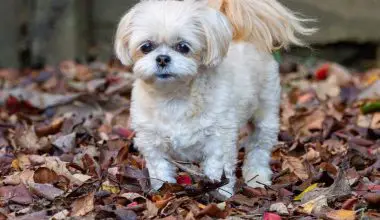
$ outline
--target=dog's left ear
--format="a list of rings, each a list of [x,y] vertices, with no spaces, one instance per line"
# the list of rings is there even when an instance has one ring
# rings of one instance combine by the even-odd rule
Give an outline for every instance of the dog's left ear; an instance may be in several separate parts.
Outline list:
[[[229,48],[230,42],[231,44],[233,34],[232,27],[226,17],[221,13],[213,8],[207,7],[201,20],[201,24],[203,29],[204,36],[206,40],[206,46],[207,46],[206,50],[202,56],[202,61],[204,65],[209,66],[214,66],[220,63],[227,53]]]

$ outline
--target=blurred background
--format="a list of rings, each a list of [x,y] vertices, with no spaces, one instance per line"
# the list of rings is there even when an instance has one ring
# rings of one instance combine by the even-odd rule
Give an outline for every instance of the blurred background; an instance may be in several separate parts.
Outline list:
[[[18,68],[33,66],[37,67],[45,64],[54,65],[63,60],[75,60],[79,62],[84,62],[93,60],[108,61],[113,54],[112,46],[115,29],[120,18],[138,0],[0,0],[0,13],[2,17],[0,24],[0,67],[13,67]],[[380,65],[380,0],[281,0],[285,5],[309,18],[313,18],[317,20],[309,25],[319,27],[319,32],[306,40],[312,43],[312,49],[292,49],[291,54],[301,57],[323,59],[337,62],[347,66],[370,68]]]

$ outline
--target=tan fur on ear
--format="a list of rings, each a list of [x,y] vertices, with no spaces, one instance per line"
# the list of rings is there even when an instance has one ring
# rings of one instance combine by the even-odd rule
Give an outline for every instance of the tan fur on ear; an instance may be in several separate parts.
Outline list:
[[[208,5],[213,8],[217,10],[220,10],[221,6],[222,6],[223,0],[208,0]]]
[[[234,32],[234,41],[248,41],[257,45],[258,49],[262,49],[269,52],[282,47],[287,47],[291,44],[303,46],[304,42],[296,35],[309,35],[315,32],[317,29],[305,27],[303,23],[309,21],[308,19],[303,19],[299,17],[276,0],[208,0],[211,8],[219,7],[219,10],[227,16],[233,26]]]

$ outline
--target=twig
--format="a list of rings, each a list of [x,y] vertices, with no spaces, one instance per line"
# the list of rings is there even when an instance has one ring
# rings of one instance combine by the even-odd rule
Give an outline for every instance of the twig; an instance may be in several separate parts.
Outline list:
[[[248,183],[252,181],[258,177],[260,175],[256,175],[248,181],[246,182]]]
[[[175,161],[170,159],[165,159],[169,162],[176,166],[180,169],[190,174],[191,175],[201,178],[205,178],[206,176],[203,174],[199,172],[197,172],[191,169],[186,166],[179,163]]]
[[[273,180],[277,180],[279,178],[289,173],[290,173],[290,169],[289,168],[285,168],[287,169],[283,170],[279,173],[273,176]]]
[[[258,181],[255,182],[257,183],[264,186],[266,189],[269,189],[275,192],[279,192],[278,191],[274,189],[270,186],[266,184],[262,183]]]

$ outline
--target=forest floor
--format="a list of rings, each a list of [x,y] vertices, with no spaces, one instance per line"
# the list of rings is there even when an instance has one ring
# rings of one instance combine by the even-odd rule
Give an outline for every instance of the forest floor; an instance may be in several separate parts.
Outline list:
[[[211,219],[215,218],[276,220],[281,219],[380,219],[380,69],[357,72],[330,62],[298,63],[283,59],[281,69],[283,91],[281,110],[281,134],[272,154],[273,186],[263,184],[263,188],[249,188],[241,182],[241,165],[245,152],[239,153],[237,194],[224,202],[213,191],[227,181],[212,182],[199,175],[197,165],[177,162],[178,170],[177,184],[165,184],[159,192],[153,192],[149,186],[149,177],[142,157],[133,146],[134,132],[128,128],[130,92],[133,76],[116,62],[104,63],[95,62],[85,65],[67,61],[56,67],[48,67],[43,70],[25,70],[21,72],[6,69],[0,70],[1,87],[0,96],[0,219],[63,219],[71,217],[82,219]],[[245,136],[243,132],[239,144],[243,144]]]

